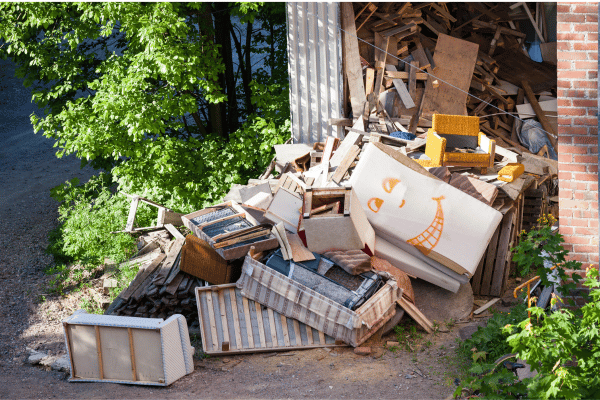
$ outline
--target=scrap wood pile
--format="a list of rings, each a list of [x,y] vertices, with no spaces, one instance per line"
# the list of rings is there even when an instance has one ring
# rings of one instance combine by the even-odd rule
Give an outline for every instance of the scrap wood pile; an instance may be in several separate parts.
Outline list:
[[[519,231],[532,227],[540,215],[553,210],[557,214],[557,195],[556,44],[547,27],[554,21],[540,2],[533,8],[523,3],[341,3],[344,55],[344,75],[347,86],[348,118],[330,120],[331,124],[343,125],[348,132],[358,117],[363,117],[365,135],[375,132],[383,143],[395,146],[425,167],[448,167],[456,185],[459,178],[470,183],[461,185],[463,189],[477,192],[491,200],[490,205],[505,215],[471,281],[475,294],[500,296],[510,269],[510,244],[515,242]],[[479,120],[469,128],[456,126],[452,119],[433,121],[436,114],[474,116]],[[545,62],[534,62],[525,49],[526,41],[538,43]],[[483,190],[483,181],[499,188],[499,192]]]
[[[107,310],[108,317],[74,316],[64,324],[74,380],[97,380],[164,385],[193,370],[186,324],[197,320],[205,354],[233,354],[345,345],[359,346],[370,337],[391,329],[406,312],[428,333],[434,325],[420,312],[410,279],[421,279],[454,293],[470,283],[475,294],[501,296],[510,270],[510,249],[520,230],[548,210],[556,188],[557,164],[552,158],[554,138],[543,117],[548,117],[536,95],[556,88],[555,69],[532,61],[521,49],[518,26],[524,17],[545,28],[541,10],[533,14],[525,3],[496,5],[440,3],[341,3],[345,70],[351,107],[348,118],[331,122],[348,126],[343,138],[327,137],[323,143],[275,145],[276,156],[264,174],[245,185],[235,185],[221,203],[183,216],[135,195],[124,232],[145,232],[139,253],[132,261],[142,264],[136,277]],[[159,209],[156,227],[135,227],[136,207],[141,200]],[[538,117],[543,126],[541,139],[524,135],[527,127],[512,115],[495,112],[492,105],[509,112]],[[545,143],[544,157],[527,150],[540,141]],[[409,68],[385,52],[409,60]],[[115,357],[111,351],[117,348],[131,357]],[[176,227],[183,224],[191,232],[184,237]],[[112,347],[103,345],[108,335]]]

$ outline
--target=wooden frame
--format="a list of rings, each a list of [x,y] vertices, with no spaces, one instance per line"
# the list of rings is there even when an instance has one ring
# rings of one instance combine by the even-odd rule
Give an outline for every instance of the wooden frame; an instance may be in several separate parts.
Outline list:
[[[63,322],[66,343],[71,369],[70,382],[84,381],[89,382],[101,381],[106,382],[167,386],[182,377],[193,372],[193,358],[194,349],[190,344],[185,318],[181,315],[175,315],[166,320],[156,319],[92,315],[79,310]]]
[[[326,347],[345,346],[331,337],[296,320],[290,319],[243,296],[234,283],[214,286],[196,288],[196,296],[203,350],[207,354],[219,354],[223,355],[262,352],[281,351]]]

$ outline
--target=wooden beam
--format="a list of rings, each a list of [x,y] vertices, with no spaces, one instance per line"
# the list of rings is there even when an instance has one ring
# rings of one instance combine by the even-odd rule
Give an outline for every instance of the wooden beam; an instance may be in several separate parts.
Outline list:
[[[547,119],[537,100],[533,91],[527,81],[522,81],[522,87],[529,100],[529,101],[545,131],[545,133],[555,150],[557,149],[557,141],[552,135],[556,134],[552,126]]]
[[[344,70],[347,77],[353,116],[356,117],[362,115],[366,101],[362,70],[357,38],[356,37],[356,28],[352,3],[342,2],[341,5],[343,37],[344,53]]]

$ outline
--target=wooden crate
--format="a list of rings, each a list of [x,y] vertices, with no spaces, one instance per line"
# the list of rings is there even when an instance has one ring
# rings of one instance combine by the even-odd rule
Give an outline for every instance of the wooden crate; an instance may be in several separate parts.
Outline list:
[[[175,315],[166,320],[157,319],[112,316],[88,314],[83,311],[79,311],[63,321],[66,345],[71,365],[71,381],[107,382],[165,386],[194,371],[193,358],[194,349],[190,344],[186,320],[182,315]]]
[[[279,244],[275,236],[271,233],[254,239],[246,240],[242,243],[234,243],[226,247],[217,248],[215,240],[204,232],[203,228],[223,221],[230,217],[213,220],[207,223],[198,225],[194,219],[210,213],[228,208],[232,208],[237,214],[237,216],[241,216],[253,226],[257,226],[261,224],[254,218],[247,211],[234,201],[229,201],[188,214],[182,217],[183,224],[187,227],[198,237],[205,241],[222,257],[226,260],[232,260],[244,257],[252,245],[261,251],[277,248]]]
[[[335,339],[296,320],[288,318],[241,295],[241,291],[233,284],[195,288],[203,350],[207,354],[233,354],[272,351],[282,351],[323,347],[342,346],[344,343],[336,343]]]

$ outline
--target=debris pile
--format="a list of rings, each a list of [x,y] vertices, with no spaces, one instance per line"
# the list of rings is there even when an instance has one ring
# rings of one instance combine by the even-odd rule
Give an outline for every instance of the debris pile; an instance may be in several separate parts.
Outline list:
[[[435,326],[419,311],[410,280],[419,278],[455,294],[470,283],[475,294],[502,296],[511,266],[510,249],[520,231],[551,208],[550,201],[556,193],[557,164],[554,160],[556,137],[542,103],[548,102],[546,91],[556,89],[555,67],[532,61],[522,47],[525,36],[515,25],[524,18],[534,21],[536,34],[545,41],[543,10],[533,18],[527,3],[488,5],[481,3],[341,3],[345,76],[348,86],[348,117],[329,122],[346,126],[344,138],[329,137],[322,143],[276,145],[276,156],[263,174],[246,185],[235,185],[221,203],[183,216],[141,197],[134,196],[125,232],[146,232],[135,261],[141,265],[138,275],[107,310],[107,314],[162,318],[183,313],[190,325],[197,315],[204,353],[223,354],[296,349],[350,344],[360,353],[369,353],[359,346],[376,333],[389,329],[406,313],[429,333]],[[136,208],[140,200],[157,207],[159,216],[155,227],[134,228]],[[541,138],[529,133],[533,129],[543,133],[543,149],[534,155],[530,150]],[[139,320],[130,318],[121,322],[129,334]],[[519,121],[526,116],[538,118],[542,128]],[[191,232],[186,238],[176,227],[183,225]],[[100,360],[100,339],[96,336],[97,356]],[[141,381],[134,368],[131,381]],[[74,368],[72,379],[83,379]],[[129,346],[133,359],[134,346],[130,335]],[[67,347],[74,345],[67,334]]]

